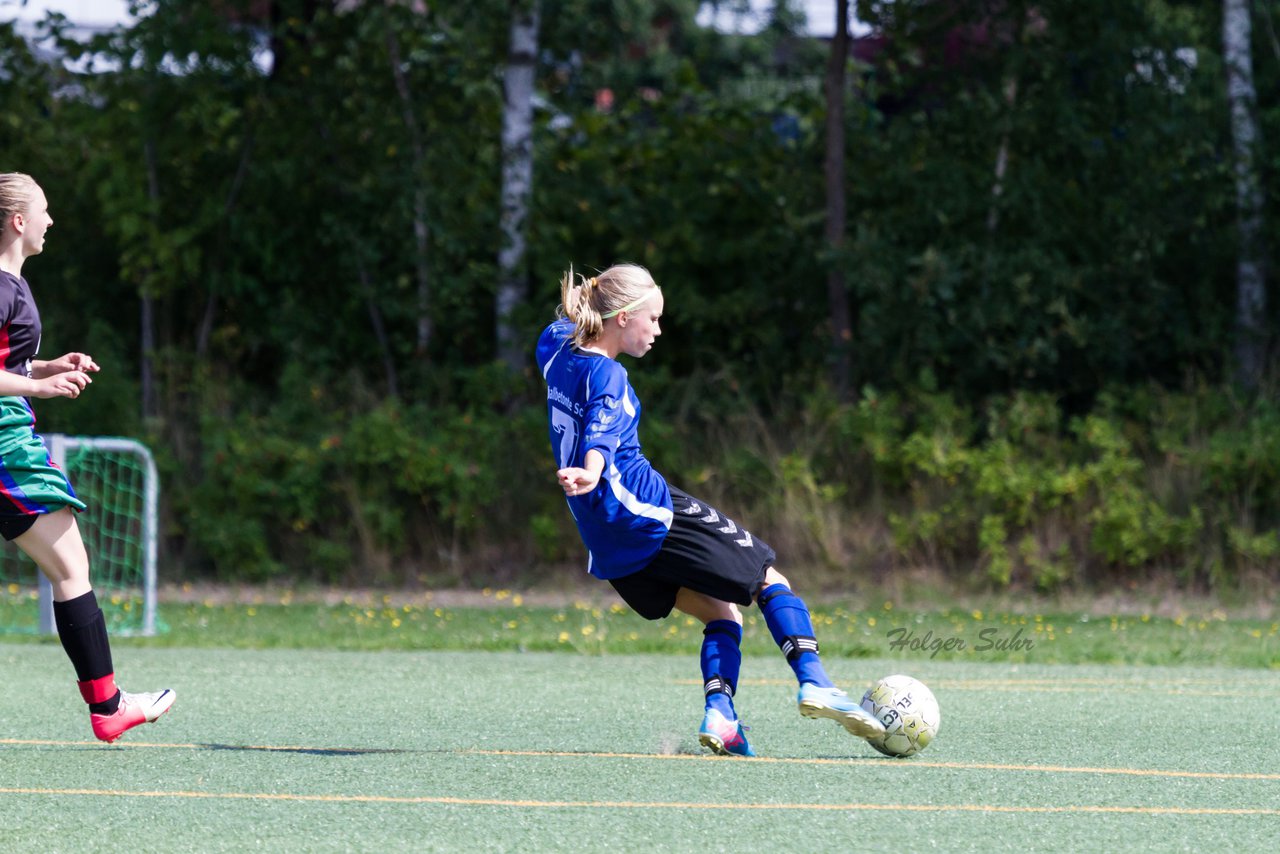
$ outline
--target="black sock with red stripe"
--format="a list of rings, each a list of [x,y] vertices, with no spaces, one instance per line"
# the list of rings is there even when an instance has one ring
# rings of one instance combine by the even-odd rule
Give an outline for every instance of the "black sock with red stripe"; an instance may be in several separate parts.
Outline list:
[[[61,643],[72,663],[77,675],[79,688],[92,713],[101,714],[112,714],[117,710],[120,699],[119,689],[115,686],[111,652],[104,617],[92,590],[83,595],[64,602],[54,601],[53,606],[55,622]]]

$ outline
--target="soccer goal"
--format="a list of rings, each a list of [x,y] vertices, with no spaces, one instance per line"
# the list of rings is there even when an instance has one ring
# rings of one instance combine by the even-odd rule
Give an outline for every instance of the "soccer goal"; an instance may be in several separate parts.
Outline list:
[[[90,561],[90,577],[110,632],[114,635],[154,635],[157,631],[156,553],[159,487],[155,463],[149,450],[140,442],[123,438],[70,436],[51,434],[44,437],[53,461],[66,471],[77,494],[88,507],[77,517]],[[51,586],[29,558],[9,542],[0,549],[0,633],[55,633]]]

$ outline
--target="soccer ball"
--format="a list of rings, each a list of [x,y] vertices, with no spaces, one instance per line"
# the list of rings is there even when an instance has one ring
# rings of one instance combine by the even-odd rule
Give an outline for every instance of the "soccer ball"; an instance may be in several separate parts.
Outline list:
[[[932,692],[921,682],[909,676],[899,674],[885,677],[873,685],[863,696],[860,706],[886,725],[886,735],[867,740],[873,747],[885,755],[899,757],[912,756],[927,747],[937,734],[940,724],[940,709]]]

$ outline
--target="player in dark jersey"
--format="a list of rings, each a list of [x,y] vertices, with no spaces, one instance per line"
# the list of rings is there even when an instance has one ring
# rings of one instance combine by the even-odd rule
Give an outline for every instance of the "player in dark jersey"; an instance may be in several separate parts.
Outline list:
[[[665,298],[646,269],[623,263],[587,279],[570,272],[562,279],[560,317],[543,331],[536,348],[536,361],[546,383],[550,438],[560,484],[589,555],[588,572],[610,582],[626,603],[647,620],[663,619],[675,608],[705,624],[701,658],[705,706],[699,741],[717,754],[754,756],[733,704],[741,663],[742,616],[738,606],[758,605],[775,640],[787,658],[799,682],[798,707],[803,716],[832,718],[863,739],[883,734],[884,726],[834,685],[821,664],[809,610],[774,566],[775,550],[712,506],[669,485],[642,454],[637,431],[642,407],[617,356],[643,357],[658,338]]]
[[[45,194],[31,177],[20,173],[0,173],[0,361],[4,362],[0,374],[0,536],[17,544],[39,567],[52,584],[55,623],[62,644],[76,671],[81,695],[89,706],[91,725],[96,737],[110,743],[130,728],[156,719],[174,704],[174,691],[133,694],[123,692],[116,686],[106,625],[89,580],[89,562],[74,513],[84,508],[62,470],[53,464],[41,437],[35,431],[35,416],[27,398],[78,397],[100,368],[89,355],[74,352],[46,362],[36,359],[41,333],[40,316],[27,281],[21,275],[25,259],[43,251],[45,233],[52,223]]]

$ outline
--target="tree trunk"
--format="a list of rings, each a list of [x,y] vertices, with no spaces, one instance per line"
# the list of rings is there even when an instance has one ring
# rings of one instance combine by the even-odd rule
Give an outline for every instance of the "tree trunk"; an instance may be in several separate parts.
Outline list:
[[[526,224],[532,187],[533,159],[533,101],[539,22],[538,0],[513,0],[511,11],[510,46],[504,81],[505,100],[502,136],[501,237],[503,242],[498,257],[498,286],[496,296],[495,324],[498,357],[513,370],[520,371],[527,363],[527,348],[521,340],[514,321],[516,312],[527,298]]]
[[[994,235],[999,225],[999,203],[1003,192],[1009,157],[1010,133],[1009,125],[1011,118],[1006,117],[1006,126],[1002,132],[995,159],[993,183],[987,221],[988,234]],[[1018,86],[1017,77],[1010,76],[1006,79],[1004,89],[1005,102],[1007,110],[1011,114],[1016,105]]]
[[[848,397],[852,380],[852,333],[849,298],[844,274],[842,253],[846,228],[845,166],[845,134],[844,111],[846,92],[846,71],[849,48],[849,0],[837,0],[836,30],[832,41],[825,81],[825,92],[827,112],[826,123],[825,179],[826,189],[826,224],[825,235],[830,262],[827,278],[827,294],[832,340],[831,382],[840,398]]]
[[[1266,342],[1266,271],[1263,253],[1263,223],[1261,183],[1256,156],[1259,146],[1259,131],[1255,114],[1256,98],[1251,51],[1250,0],[1223,0],[1223,32],[1224,58],[1227,74],[1227,97],[1230,110],[1237,213],[1237,280],[1235,357],[1238,381],[1247,389],[1257,389],[1265,367]]]
[[[239,194],[247,175],[256,137],[254,121],[250,120],[246,132],[236,173],[233,179],[224,204],[222,219],[224,223],[229,222],[234,214]],[[209,289],[203,313],[197,331],[195,351],[198,360],[203,361],[207,356],[218,308],[217,274],[208,277]],[[221,259],[217,267],[221,267]]]
[[[402,115],[409,139],[412,158],[412,172],[413,194],[412,198],[415,271],[417,286],[417,328],[415,351],[423,357],[427,354],[433,332],[431,316],[431,284],[429,262],[430,234],[428,218],[425,167],[425,146],[413,107],[413,102],[407,79],[403,70],[399,40],[394,30],[388,28],[386,36],[390,63],[395,85],[401,104]]]
[[[140,375],[142,416],[145,423],[153,422],[159,415],[159,409],[154,366],[156,343],[155,297],[151,292],[150,276],[144,276],[140,294],[141,308],[140,324],[141,346],[141,356]],[[151,217],[155,217],[159,209],[160,194],[154,143],[149,139],[144,142],[144,156],[148,188],[148,196],[151,206]]]
[[[384,320],[376,296],[375,290],[365,263],[357,256],[355,261],[362,294],[370,317],[370,321],[375,335],[387,385],[388,397],[399,398],[398,376],[389,335],[387,333]]]

